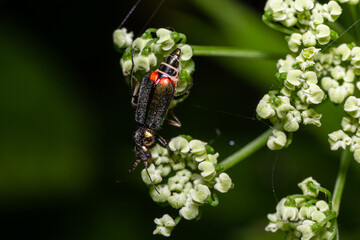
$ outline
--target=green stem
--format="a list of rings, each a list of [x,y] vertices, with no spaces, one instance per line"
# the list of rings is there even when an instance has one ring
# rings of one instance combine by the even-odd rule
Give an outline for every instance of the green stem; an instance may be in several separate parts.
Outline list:
[[[222,171],[224,171],[230,168],[240,162],[253,153],[260,149],[264,146],[266,145],[268,139],[272,134],[273,129],[269,129],[255,139],[239,150],[230,156],[223,160],[220,164],[223,168]]]
[[[347,173],[352,157],[351,153],[348,149],[343,151],[340,164],[340,168],[337,177],[334,189],[332,204],[333,202],[333,209],[337,214],[338,216],[339,212],[339,209],[342,195],[345,183]]]
[[[357,6],[353,5],[350,5],[348,6],[351,14],[351,22],[354,23],[358,20]],[[353,28],[353,32],[355,37],[356,42],[359,43],[359,31],[358,26],[354,26]]]
[[[260,51],[251,50],[247,50],[236,48],[220,46],[205,46],[191,45],[191,46],[193,50],[193,55],[196,56],[201,56],[222,57],[233,57],[249,59],[264,59],[277,60],[282,57],[284,57],[285,53],[268,53]]]

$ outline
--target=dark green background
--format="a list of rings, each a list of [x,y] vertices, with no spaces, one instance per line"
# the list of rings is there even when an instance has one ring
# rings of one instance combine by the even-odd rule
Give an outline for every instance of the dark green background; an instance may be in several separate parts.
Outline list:
[[[151,234],[155,227],[153,219],[167,213],[174,215],[176,211],[158,206],[150,199],[146,186],[142,183],[139,168],[120,184],[114,184],[135,161],[132,136],[136,127],[128,86],[124,83],[119,64],[119,57],[112,46],[112,33],[123,19],[135,1],[26,1],[1,1],[0,6],[0,209],[2,221],[0,235],[5,239],[142,239],[162,238]],[[332,191],[338,166],[340,152],[330,152],[326,134],[340,127],[341,109],[328,104],[318,110],[324,113],[324,128],[304,127],[295,134],[293,143],[287,150],[272,152],[264,148],[229,171],[236,188],[221,196],[219,207],[204,207],[201,221],[184,221],[173,231],[172,239],[283,239],[283,235],[265,232],[266,214],[274,212],[277,199],[292,193],[298,193],[297,183],[310,175]],[[194,57],[197,67],[193,77],[194,85],[189,98],[175,109],[184,126],[179,129],[165,125],[159,133],[168,139],[179,134],[188,134],[205,141],[211,141],[221,160],[266,130],[269,126],[255,119],[255,109],[258,101],[275,84],[276,61],[242,60],[231,58],[216,58]],[[198,0],[180,1],[167,0],[147,27],[171,27],[186,34],[189,44],[236,46],[241,48],[284,53],[288,51],[283,35],[269,29],[260,21],[265,1]],[[349,172],[339,219],[341,239],[358,239],[360,235],[359,199],[360,167],[354,161]],[[138,35],[160,1],[156,0],[143,0],[125,25]]]

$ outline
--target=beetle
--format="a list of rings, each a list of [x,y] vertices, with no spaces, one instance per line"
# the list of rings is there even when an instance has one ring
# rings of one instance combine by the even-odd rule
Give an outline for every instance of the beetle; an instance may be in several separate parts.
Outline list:
[[[165,139],[155,133],[160,129],[169,111],[170,104],[173,99],[179,99],[188,94],[188,91],[175,97],[180,68],[180,64],[179,60],[181,53],[181,49],[177,48],[166,57],[156,70],[145,75],[139,87],[139,84],[135,87],[131,102],[134,107],[136,107],[135,116],[135,120],[139,125],[139,126],[134,135],[135,143],[134,151],[137,158],[129,173],[133,171],[142,160],[143,162],[148,176],[156,191],[158,191],[153,182],[148,171],[148,165],[152,163],[153,159],[149,148],[154,145],[155,141],[158,140],[162,145],[167,147],[167,143]],[[175,126],[180,127],[181,123],[170,109],[170,113],[173,119],[167,119],[169,124]],[[135,97],[137,97],[137,104],[135,104]],[[130,82],[131,82],[132,74],[130,74]]]

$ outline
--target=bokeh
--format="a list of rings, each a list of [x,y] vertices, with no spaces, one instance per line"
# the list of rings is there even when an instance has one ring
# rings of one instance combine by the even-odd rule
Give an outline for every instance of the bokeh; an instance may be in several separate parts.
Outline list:
[[[134,111],[130,103],[130,91],[123,78],[119,64],[120,57],[113,47],[112,34],[134,4],[136,0],[22,2],[5,0],[0,3],[0,188],[1,239],[157,239],[162,237],[151,235],[155,227],[153,219],[171,211],[155,204],[151,199],[137,169],[122,182],[116,183],[136,160],[133,151],[133,135],[137,126],[134,120]],[[286,195],[300,192],[296,184],[310,175],[325,187],[332,190],[338,168],[340,152],[330,152],[326,134],[337,129],[341,117],[337,108],[329,104],[321,107],[319,111],[326,111],[322,128],[306,127],[296,133],[291,147],[279,152],[272,152],[265,148],[229,170],[236,187],[227,194],[220,196],[220,204],[216,208],[205,207],[200,221],[182,221],[172,233],[172,239],[283,239],[283,235],[265,232],[266,214],[274,212],[277,201]],[[184,133],[211,143],[223,159],[268,129],[268,125],[256,119],[255,110],[258,101],[275,84],[276,60],[241,60],[233,58],[207,57],[194,57],[196,70],[193,76],[194,85],[188,98],[174,110],[184,125],[180,129],[164,125],[159,133],[167,139]],[[147,27],[169,27],[186,34],[189,44],[229,46],[284,54],[288,51],[283,35],[267,28],[261,21],[265,1],[205,0],[166,0],[155,13],[161,0],[143,0],[124,25],[137,36]],[[359,198],[360,166],[353,161],[343,196],[339,225],[342,239],[359,239],[360,230],[357,226],[360,222]]]

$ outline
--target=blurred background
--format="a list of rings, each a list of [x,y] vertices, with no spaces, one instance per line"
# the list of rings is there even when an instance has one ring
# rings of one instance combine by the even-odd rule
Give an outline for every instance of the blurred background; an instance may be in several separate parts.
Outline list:
[[[176,215],[176,211],[158,206],[152,201],[137,169],[119,185],[115,183],[132,165],[135,160],[133,150],[133,135],[137,126],[134,120],[134,111],[131,106],[129,88],[124,82],[119,63],[120,57],[113,48],[112,34],[134,4],[136,0],[23,2],[5,0],[0,3],[0,190],[1,235],[3,239],[113,239],[156,239],[161,237],[151,235],[155,227],[153,219],[167,213]],[[279,152],[272,152],[264,148],[230,170],[236,188],[221,196],[219,207],[204,207],[201,221],[182,221],[172,234],[172,239],[283,239],[283,235],[264,232],[267,223],[266,214],[274,212],[277,200],[289,194],[300,193],[296,184],[310,175],[328,189],[333,190],[341,152],[330,152],[326,134],[339,128],[341,111],[330,104],[320,107],[319,112],[326,111],[322,128],[304,127],[295,134],[293,143],[289,148]],[[266,124],[255,119],[255,109],[259,100],[275,83],[276,61],[194,57],[196,68],[193,78],[194,84],[190,96],[174,110],[184,126],[179,128],[164,125],[159,134],[168,139],[182,133],[210,142],[222,160],[269,128]],[[189,44],[229,46],[284,54],[288,52],[284,36],[266,27],[261,21],[265,1],[205,0],[166,0],[147,26],[146,23],[161,1],[157,0],[143,0],[124,25],[138,36],[144,27],[169,27],[186,34]],[[360,222],[359,198],[360,168],[354,161],[350,169],[343,197],[339,222],[342,239],[359,239],[360,230],[357,226]]]

